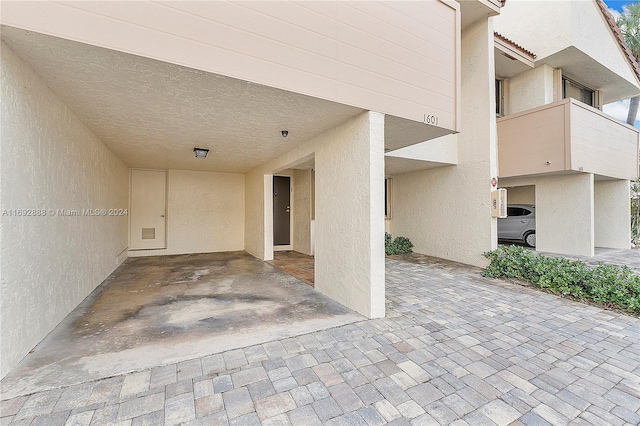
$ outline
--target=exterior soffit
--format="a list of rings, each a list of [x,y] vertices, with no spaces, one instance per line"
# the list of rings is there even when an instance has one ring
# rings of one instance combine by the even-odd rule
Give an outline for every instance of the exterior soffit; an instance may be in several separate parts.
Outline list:
[[[639,81],[640,83],[640,64],[626,44],[624,37],[616,22],[614,17],[609,12],[607,7],[603,0],[595,0],[596,3],[603,16],[620,47]]]
[[[518,44],[494,31],[494,54],[496,77],[508,78],[528,70],[534,68],[536,55]]]

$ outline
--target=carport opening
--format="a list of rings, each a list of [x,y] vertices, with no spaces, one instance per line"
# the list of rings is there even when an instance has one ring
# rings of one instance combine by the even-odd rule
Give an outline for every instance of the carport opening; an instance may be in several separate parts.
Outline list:
[[[535,211],[535,185],[528,185],[524,186],[507,187],[507,218],[498,218],[498,239],[501,244],[519,244],[534,249],[536,246],[536,241],[537,237],[536,232]]]
[[[10,397],[87,382],[99,379],[264,343],[277,338],[286,338],[347,324],[364,319],[349,309],[306,286],[290,276],[242,251],[129,258],[126,263],[113,273],[75,309],[13,370],[3,380],[3,397]],[[212,369],[206,371],[203,363],[203,374],[220,372]],[[220,371],[226,368],[223,362]]]
[[[536,202],[535,197],[535,185],[529,185],[523,186],[511,187],[507,188],[507,198],[508,204],[526,204],[535,206]]]

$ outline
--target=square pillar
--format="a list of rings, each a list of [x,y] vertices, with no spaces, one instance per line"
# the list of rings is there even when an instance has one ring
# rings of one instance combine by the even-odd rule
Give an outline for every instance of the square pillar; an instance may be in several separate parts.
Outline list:
[[[384,317],[385,311],[384,202],[384,114],[372,112],[366,112],[322,135],[317,147],[315,161],[316,212],[315,227],[315,288],[335,300],[369,318]]]
[[[630,188],[630,180],[603,180],[594,182],[595,238],[595,247],[630,249],[631,235]]]
[[[547,177],[537,181],[535,193],[536,201],[536,247],[537,251],[571,255],[594,256],[594,175],[585,173]]]

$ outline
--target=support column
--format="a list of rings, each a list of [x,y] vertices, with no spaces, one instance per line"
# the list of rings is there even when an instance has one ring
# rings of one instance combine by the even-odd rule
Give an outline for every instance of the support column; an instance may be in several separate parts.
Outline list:
[[[263,260],[273,260],[273,228],[272,195],[273,175],[265,173],[263,169],[258,168],[245,175],[245,239],[244,243],[246,251],[257,258]]]
[[[316,173],[316,205],[315,288],[319,291],[350,308],[370,318],[383,317],[385,313],[384,202],[384,115],[368,111],[320,137],[325,140],[317,146],[315,165]]]
[[[595,236],[595,246],[599,247],[629,249],[631,240],[630,211],[630,184],[629,180],[605,180],[605,181],[594,181]]]
[[[548,177],[539,179],[536,183],[536,247],[537,251],[571,255],[594,256],[594,178],[592,174],[581,173],[581,174]]]

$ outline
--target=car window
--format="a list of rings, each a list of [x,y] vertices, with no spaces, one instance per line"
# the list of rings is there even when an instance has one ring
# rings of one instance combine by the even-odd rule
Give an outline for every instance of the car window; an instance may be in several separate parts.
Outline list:
[[[530,210],[525,208],[521,209],[523,210],[523,215],[527,216],[528,215],[532,214],[533,212]]]
[[[510,216],[521,216],[525,214],[523,209],[518,207],[508,207],[507,210],[507,215]]]

